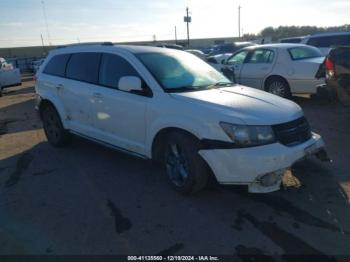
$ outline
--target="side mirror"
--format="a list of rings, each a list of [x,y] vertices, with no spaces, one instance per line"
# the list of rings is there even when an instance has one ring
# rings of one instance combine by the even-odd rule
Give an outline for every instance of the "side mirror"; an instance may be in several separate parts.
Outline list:
[[[143,91],[142,87],[142,83],[140,78],[135,76],[123,76],[125,77],[121,77],[118,83],[118,89],[122,91],[131,92],[135,92],[135,93]]]
[[[221,64],[226,65],[227,64],[227,60],[225,59],[224,58],[221,62]]]

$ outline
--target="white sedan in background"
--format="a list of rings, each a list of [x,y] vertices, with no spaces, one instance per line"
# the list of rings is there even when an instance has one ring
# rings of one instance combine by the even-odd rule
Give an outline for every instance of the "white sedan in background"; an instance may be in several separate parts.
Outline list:
[[[201,50],[193,49],[189,49],[185,51],[189,53],[190,53],[198,57],[203,60],[205,60],[206,56]]]
[[[226,59],[232,56],[232,53],[223,53],[225,54],[220,54],[208,57],[206,60],[206,62],[217,70],[220,71],[225,67],[225,63]]]
[[[40,59],[32,62],[33,69],[33,73],[35,73],[39,70],[40,66],[44,63],[45,59]]]
[[[10,64],[8,64],[4,58],[0,58],[0,96],[2,96],[2,89],[6,87],[21,85],[21,77],[20,70],[17,68],[12,68],[14,67]]]
[[[316,73],[323,62],[325,58],[317,48],[300,44],[281,44],[271,44],[254,46],[245,48],[235,53],[224,62],[225,66],[221,71],[232,80],[240,84],[264,90],[282,97],[287,97],[293,94],[315,94],[318,86],[324,83],[323,79],[320,80],[315,78]]]

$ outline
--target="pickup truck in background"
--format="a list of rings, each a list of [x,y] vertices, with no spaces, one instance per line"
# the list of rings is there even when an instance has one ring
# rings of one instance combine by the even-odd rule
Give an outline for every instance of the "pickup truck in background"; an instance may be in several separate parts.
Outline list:
[[[4,58],[0,58],[0,96],[2,96],[2,89],[6,87],[21,85],[21,76],[20,71],[18,68],[14,68],[11,64],[8,64]]]
[[[332,49],[326,57],[316,76],[317,78],[321,78],[325,77],[326,83],[326,88],[330,91],[335,93],[338,99],[341,103],[345,105],[350,106],[350,46],[340,46]]]

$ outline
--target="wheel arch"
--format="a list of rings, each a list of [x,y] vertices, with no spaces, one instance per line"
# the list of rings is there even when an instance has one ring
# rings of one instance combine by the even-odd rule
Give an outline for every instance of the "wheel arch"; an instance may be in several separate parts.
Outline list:
[[[152,141],[151,150],[151,157],[155,162],[159,162],[160,160],[160,155],[163,151],[166,139],[169,134],[173,132],[178,132],[183,133],[191,137],[199,143],[200,143],[200,138],[191,131],[178,127],[166,127],[159,130],[158,131],[154,136]]]
[[[37,107],[38,108],[38,112],[41,119],[42,119],[42,111],[44,110],[45,106],[49,106],[47,105],[53,106],[58,113],[62,123],[63,127],[66,128],[65,118],[64,117],[64,113],[60,109],[59,104],[60,106],[60,103],[52,99],[48,98],[41,98],[39,103]]]

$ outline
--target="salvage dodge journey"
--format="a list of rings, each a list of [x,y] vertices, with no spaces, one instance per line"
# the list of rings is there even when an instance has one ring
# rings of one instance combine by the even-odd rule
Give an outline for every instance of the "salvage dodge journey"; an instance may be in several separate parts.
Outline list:
[[[43,127],[49,143],[57,147],[66,145],[71,134],[80,136],[101,144],[147,159],[155,160],[164,166],[164,172],[175,189],[184,194],[197,192],[206,186],[209,176],[213,175],[220,184],[235,185],[247,185],[250,193],[272,192],[279,189],[283,175],[295,162],[309,155],[318,155],[324,152],[324,142],[318,134],[311,132],[310,127],[300,107],[293,102],[263,91],[232,83],[220,73],[200,59],[191,54],[177,50],[153,47],[114,45],[110,43],[92,43],[67,46],[52,50],[37,74],[36,91],[37,98],[36,107],[43,122]]]

